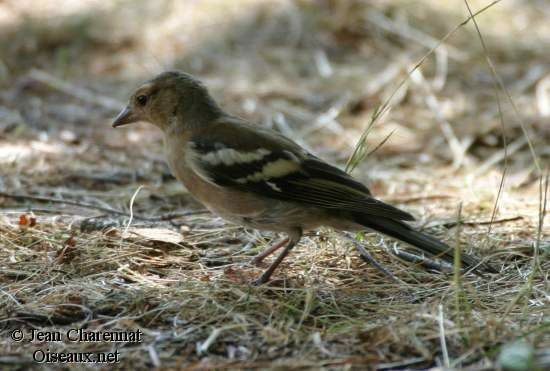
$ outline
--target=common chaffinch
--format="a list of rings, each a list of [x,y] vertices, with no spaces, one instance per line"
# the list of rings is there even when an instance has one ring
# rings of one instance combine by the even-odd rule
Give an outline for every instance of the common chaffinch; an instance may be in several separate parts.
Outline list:
[[[325,162],[307,151],[290,139],[276,132],[250,123],[227,113],[215,102],[204,85],[189,74],[177,71],[163,72],[138,88],[131,97],[128,104],[114,120],[113,128],[144,120],[163,130],[166,153],[171,170],[193,196],[212,212],[231,222],[251,228],[285,233],[289,237],[254,258],[256,263],[283,246],[282,252],[254,283],[261,284],[267,282],[276,268],[298,242],[304,232],[322,226],[328,226],[339,230],[354,231],[370,229],[408,243],[426,252],[453,261],[453,248],[433,237],[414,230],[404,222],[415,220],[411,214],[375,199],[368,188],[345,172]],[[463,266],[470,268],[480,266],[478,260],[470,256],[461,254]]]

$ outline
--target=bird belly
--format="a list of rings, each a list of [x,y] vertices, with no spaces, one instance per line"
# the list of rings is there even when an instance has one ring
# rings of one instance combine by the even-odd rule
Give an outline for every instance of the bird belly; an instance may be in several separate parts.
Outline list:
[[[186,187],[191,195],[213,213],[232,223],[256,229],[269,231],[284,232],[297,228],[304,230],[311,230],[325,223],[321,222],[326,219],[322,210],[271,199],[267,199],[251,193],[242,192],[238,190],[223,189],[204,180],[191,171],[180,172],[175,170],[175,175]]]

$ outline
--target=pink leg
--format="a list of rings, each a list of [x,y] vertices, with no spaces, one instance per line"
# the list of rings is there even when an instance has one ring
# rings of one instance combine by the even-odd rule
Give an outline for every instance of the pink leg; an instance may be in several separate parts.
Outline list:
[[[261,285],[269,281],[270,277],[279,265],[288,254],[293,247],[297,244],[300,239],[302,235],[302,229],[296,229],[289,231],[289,238],[284,240],[288,242],[283,250],[280,254],[270,266],[264,271],[260,277],[250,283],[255,286]],[[270,250],[274,248],[270,248]],[[277,247],[280,248],[280,246]]]
[[[278,250],[287,244],[289,240],[289,238],[288,237],[271,246],[257,255],[252,259],[252,264],[257,265],[261,264],[264,259]]]

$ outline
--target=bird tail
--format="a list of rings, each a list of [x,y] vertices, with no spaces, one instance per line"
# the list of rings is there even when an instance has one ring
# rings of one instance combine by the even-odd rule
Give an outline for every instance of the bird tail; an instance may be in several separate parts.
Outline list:
[[[360,213],[354,213],[353,216],[354,221],[368,228],[407,243],[430,254],[441,258],[448,262],[452,263],[454,259],[454,249],[441,241],[433,237],[415,230],[408,225],[401,221],[397,220]],[[461,254],[461,261],[464,268],[474,268],[492,272],[496,272],[496,270],[488,265],[481,265],[479,260],[471,256],[465,254]]]

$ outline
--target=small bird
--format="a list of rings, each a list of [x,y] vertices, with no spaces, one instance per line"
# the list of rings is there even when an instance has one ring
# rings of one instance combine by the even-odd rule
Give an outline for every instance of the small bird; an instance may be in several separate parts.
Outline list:
[[[415,220],[411,214],[375,199],[367,187],[345,172],[313,155],[290,139],[272,130],[255,125],[227,113],[215,102],[204,85],[191,75],[176,70],[162,73],[140,86],[131,97],[128,104],[113,121],[113,128],[145,120],[163,130],[166,154],[172,171],[194,197],[213,213],[233,223],[255,229],[286,233],[288,237],[255,257],[254,262],[259,263],[266,257],[284,246],[279,256],[253,283],[258,285],[268,282],[273,272],[301,238],[304,232],[322,226],[346,231],[373,230],[405,242],[433,255],[452,261],[453,249],[437,239],[412,229],[406,222]],[[479,267],[481,263],[475,258],[461,254],[462,264],[467,268]]]

